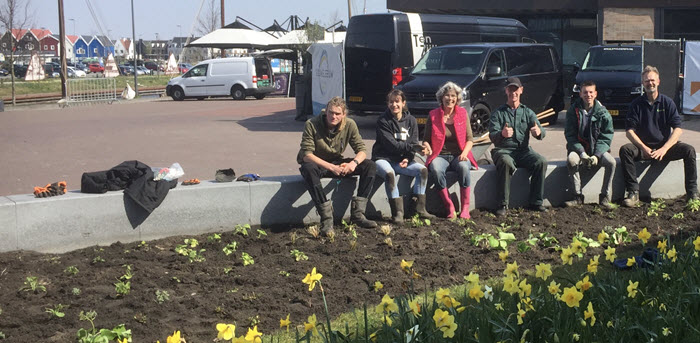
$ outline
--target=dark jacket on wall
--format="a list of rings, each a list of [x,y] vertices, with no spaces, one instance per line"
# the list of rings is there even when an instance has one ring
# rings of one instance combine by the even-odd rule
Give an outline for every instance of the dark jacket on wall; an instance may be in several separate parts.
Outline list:
[[[150,213],[162,203],[168,193],[169,189],[173,188],[177,186],[177,179],[170,181],[163,180],[153,181],[154,174],[149,166],[141,162],[135,161],[126,161],[106,171],[91,172],[83,173],[81,181],[81,192],[86,193],[102,193],[124,189],[124,193],[140,206]]]

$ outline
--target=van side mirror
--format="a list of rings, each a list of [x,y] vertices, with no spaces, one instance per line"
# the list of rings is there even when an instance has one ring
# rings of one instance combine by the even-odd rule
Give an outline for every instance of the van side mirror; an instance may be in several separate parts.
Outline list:
[[[486,76],[489,77],[497,77],[501,76],[501,67],[497,66],[488,66],[486,70]]]
[[[580,69],[580,65],[579,63],[575,61],[573,64],[573,70],[574,72],[578,72]]]

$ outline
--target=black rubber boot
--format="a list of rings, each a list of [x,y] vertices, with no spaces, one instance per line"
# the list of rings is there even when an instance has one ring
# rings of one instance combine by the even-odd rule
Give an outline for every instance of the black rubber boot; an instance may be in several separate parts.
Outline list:
[[[393,223],[399,225],[403,223],[404,219],[404,211],[403,200],[402,196],[397,198],[389,199],[390,205],[391,206],[392,218]]]
[[[426,207],[426,195],[424,194],[416,194],[415,211],[420,217],[421,218],[426,219],[433,220],[437,217],[427,212]]]
[[[333,224],[333,209],[331,201],[327,201],[317,206],[317,210],[320,216],[321,220],[321,224],[320,231],[324,236],[328,236],[332,233],[334,233]]]
[[[368,220],[364,215],[366,208],[368,200],[367,198],[359,197],[353,197],[351,205],[351,221],[359,226],[363,228],[377,228],[377,223],[371,220]]]

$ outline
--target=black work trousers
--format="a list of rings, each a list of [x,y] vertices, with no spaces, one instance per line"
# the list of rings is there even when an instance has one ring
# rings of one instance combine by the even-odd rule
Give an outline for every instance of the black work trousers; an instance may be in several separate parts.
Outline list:
[[[300,171],[312,199],[317,206],[327,201],[326,195],[321,184],[320,178],[341,178],[312,162],[303,162],[300,167]],[[357,197],[368,198],[372,189],[376,172],[376,163],[370,159],[366,159],[356,167],[354,172],[347,176],[359,175],[359,185],[357,191]],[[331,163],[338,165],[345,163],[354,163],[352,157]]]
[[[687,194],[693,194],[697,192],[697,181],[696,158],[696,153],[694,147],[685,143],[678,142],[670,148],[664,156],[662,161],[670,161],[683,159],[685,176],[685,186]],[[631,143],[623,145],[620,149],[619,154],[622,164],[626,190],[637,192],[639,188],[636,172],[635,161],[642,161],[643,154],[642,149]]]

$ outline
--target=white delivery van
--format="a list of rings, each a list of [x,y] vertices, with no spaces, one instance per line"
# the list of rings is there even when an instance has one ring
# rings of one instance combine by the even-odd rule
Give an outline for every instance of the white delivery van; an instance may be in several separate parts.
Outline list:
[[[253,96],[257,99],[262,99],[268,94],[275,91],[272,70],[269,60],[264,57],[231,57],[206,60],[196,65],[183,75],[171,79],[166,86],[166,94],[178,102],[187,98],[196,98],[201,100],[207,97],[230,96],[236,100],[242,100],[249,96]]]

